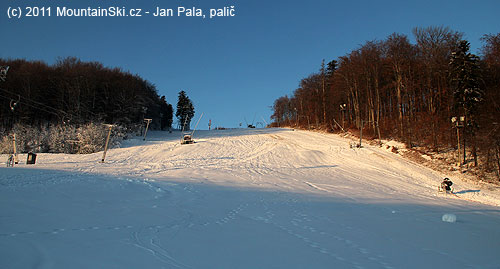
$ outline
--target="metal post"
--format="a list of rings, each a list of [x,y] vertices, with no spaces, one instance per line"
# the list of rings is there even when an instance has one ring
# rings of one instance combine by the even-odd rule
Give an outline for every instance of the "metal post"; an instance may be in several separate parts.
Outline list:
[[[461,168],[461,153],[460,138],[460,134],[458,124],[456,128],[457,130],[457,139],[458,145],[457,149],[458,153],[458,164]]]
[[[345,122],[345,116],[346,104],[341,104],[340,107],[342,118],[342,129],[345,129],[345,125],[344,120]]]
[[[458,152],[457,164],[460,168],[461,171],[462,166],[461,157],[461,153],[460,134],[460,128],[464,127],[464,123],[465,119],[462,115],[462,117],[452,117],[451,120],[457,130],[457,154]],[[464,164],[465,162],[465,150],[464,152]],[[464,142],[464,147],[465,145],[465,140]],[[464,137],[465,139],[465,134]]]
[[[345,129],[345,118],[344,114],[345,114],[344,110],[342,110],[342,128]]]
[[[105,148],[103,153],[103,157],[102,158],[101,163],[104,163],[107,151],[110,138],[111,132],[113,125],[105,125],[109,127],[108,135],[106,141]]]
[[[460,117],[460,121],[462,122],[462,127],[464,128],[463,137],[463,161],[462,165],[466,165],[468,168],[468,165],[466,159],[466,118],[464,117]]]
[[[375,122],[376,125],[378,138],[379,140],[379,145],[382,145],[381,138],[380,127],[379,129],[378,121]]]
[[[153,119],[144,119],[145,122],[146,120],[146,128],[144,134],[143,141],[145,141],[149,125],[152,120]]]
[[[14,163],[17,164],[19,163],[18,158],[17,150],[16,141],[16,135],[14,132],[13,137],[13,151]]]
[[[362,146],[362,141],[363,127],[364,123],[363,125],[363,120],[361,119],[360,134],[360,139],[359,148],[363,147]]]

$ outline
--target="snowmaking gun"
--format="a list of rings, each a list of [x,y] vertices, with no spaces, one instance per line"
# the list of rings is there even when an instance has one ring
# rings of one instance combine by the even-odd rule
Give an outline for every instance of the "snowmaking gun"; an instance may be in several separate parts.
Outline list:
[[[452,187],[450,187],[450,190],[447,190],[441,186],[438,186],[438,192],[441,193],[449,193],[454,194],[454,188]]]
[[[193,144],[194,142],[193,138],[192,140],[192,135],[189,133],[183,133],[181,140],[181,144]]]
[[[445,178],[443,182],[438,186],[438,192],[441,193],[452,194],[456,196],[456,195],[454,192],[454,188],[452,187],[453,183],[449,178]]]

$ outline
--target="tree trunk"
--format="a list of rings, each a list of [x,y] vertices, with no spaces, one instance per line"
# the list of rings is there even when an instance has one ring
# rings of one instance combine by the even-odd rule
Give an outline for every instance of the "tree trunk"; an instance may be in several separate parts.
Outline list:
[[[498,167],[497,172],[497,176],[500,182],[500,146],[498,145],[496,145],[496,155],[497,169]]]
[[[380,143],[381,139],[381,135],[379,125],[380,121],[381,107],[381,101],[379,87],[379,81],[377,77],[375,80],[376,99],[376,119],[375,117],[376,125],[376,129],[379,141]]]
[[[327,120],[326,119],[326,99],[325,86],[325,82],[324,73],[323,71],[322,82],[322,98],[323,116],[323,124],[326,124]]]
[[[473,134],[472,139],[473,146],[472,151],[473,156],[474,160],[474,167],[477,167],[478,166],[477,149],[476,142],[476,138],[475,134]]]
[[[403,130],[404,130],[403,125],[403,112],[402,105],[403,107],[402,100],[402,96],[401,92],[402,84],[402,78],[400,74],[398,72],[397,77],[396,86],[397,94],[397,98],[398,114],[398,118],[400,126],[400,136],[403,137],[404,137]]]

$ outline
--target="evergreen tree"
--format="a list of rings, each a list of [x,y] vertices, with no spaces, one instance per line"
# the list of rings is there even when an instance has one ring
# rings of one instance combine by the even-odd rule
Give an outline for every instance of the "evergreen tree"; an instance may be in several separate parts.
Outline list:
[[[331,60],[327,65],[326,69],[326,73],[328,77],[332,78],[334,74],[337,69],[338,64],[336,60]]]
[[[178,97],[178,99],[176,115],[178,122],[179,129],[189,130],[190,128],[190,124],[191,120],[193,117],[195,112],[194,107],[191,101],[184,91],[180,91]]]
[[[476,117],[479,105],[482,100],[483,93],[481,87],[481,78],[479,62],[479,58],[475,55],[469,52],[470,46],[469,42],[463,40],[459,42],[457,50],[451,54],[450,67],[450,71],[451,85],[454,91],[454,96],[455,106],[464,113],[465,119],[465,132],[466,136],[464,136],[464,163],[465,161],[465,137],[468,135],[472,140],[472,154],[473,152],[475,166],[477,166],[476,139],[475,136],[478,127]]]
[[[477,56],[469,52],[470,46],[468,41],[463,40],[459,42],[457,50],[452,53],[450,63],[450,76],[451,82],[454,92],[454,99],[456,108],[462,109],[467,121],[467,125],[475,128],[475,115],[479,105],[482,100],[483,93],[481,87],[481,78],[479,60]]]

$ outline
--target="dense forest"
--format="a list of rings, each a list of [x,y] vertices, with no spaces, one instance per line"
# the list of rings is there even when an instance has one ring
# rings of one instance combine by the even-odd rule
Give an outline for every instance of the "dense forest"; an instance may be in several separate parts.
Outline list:
[[[83,62],[74,57],[60,59],[52,66],[40,61],[12,60],[0,59],[0,66],[9,66],[5,81],[0,80],[0,137],[3,137],[4,146],[0,145],[0,151],[12,152],[9,141],[17,128],[18,139],[22,139],[23,134],[30,133],[48,136],[55,132],[54,137],[61,137],[66,136],[66,140],[78,140],[81,145],[88,143],[84,138],[77,139],[84,131],[95,132],[88,128],[99,129],[101,123],[113,124],[125,132],[140,128],[143,124],[145,118],[153,119],[149,128],[160,129],[171,129],[173,117],[173,106],[167,102],[164,96],[159,96],[155,86],[137,75],[133,75],[118,68],[108,68],[97,62]],[[56,152],[67,152],[68,150],[57,147],[53,143],[38,141],[30,149],[27,144],[33,144],[38,135],[24,138],[19,145],[22,151],[28,150]],[[84,152],[98,151],[100,147],[92,150],[84,150]]]
[[[125,72],[118,68],[108,68],[97,62],[83,62],[76,58],[65,58],[57,61],[53,66],[37,61],[15,60],[0,60],[0,65],[10,67],[5,82],[0,82],[0,128],[7,130],[12,127],[14,123],[21,123],[33,126],[64,123],[79,124],[94,122],[114,123],[123,125],[140,124],[144,118],[152,118],[155,126],[160,127],[161,117],[164,121],[163,128],[170,128],[172,121],[172,106],[166,102],[165,98],[160,98],[154,85],[138,76]]]
[[[462,33],[454,31],[447,27],[414,28],[413,34],[417,44],[412,44],[406,35],[395,33],[380,41],[369,41],[345,55],[326,63],[321,63],[319,71],[302,79],[297,89],[289,96],[281,97],[274,101],[272,118],[274,126],[287,126],[334,131],[348,130],[356,134],[363,130],[363,135],[378,139],[387,138],[402,141],[409,147],[425,147],[436,152],[456,149],[460,143],[463,159],[460,163],[470,163],[473,167],[481,166],[483,171],[494,172],[500,179],[500,34],[488,34],[483,36],[480,57],[471,53],[469,44]]]

